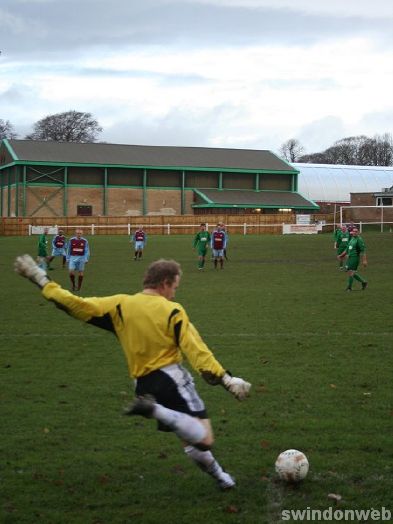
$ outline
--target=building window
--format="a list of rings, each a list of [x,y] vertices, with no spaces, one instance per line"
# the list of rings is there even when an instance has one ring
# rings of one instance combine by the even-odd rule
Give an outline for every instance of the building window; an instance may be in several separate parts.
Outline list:
[[[377,197],[377,206],[391,206],[393,202],[393,197]]]
[[[93,212],[92,205],[77,205],[77,216],[92,216]]]

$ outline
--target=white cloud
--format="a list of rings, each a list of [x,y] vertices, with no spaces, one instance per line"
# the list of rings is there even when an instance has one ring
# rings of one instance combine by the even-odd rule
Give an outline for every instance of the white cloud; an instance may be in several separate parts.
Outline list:
[[[12,32],[21,34],[24,29],[26,29],[26,25],[24,21],[18,16],[8,12],[0,7],[0,29],[4,34],[6,30],[12,31]],[[4,44],[6,42],[3,42],[3,46]]]
[[[105,1],[91,0],[78,4],[78,16],[66,23],[73,0],[66,2],[34,0],[48,4],[39,10],[29,2],[18,0],[18,16],[14,10],[15,0],[3,0],[8,7],[0,21],[7,43],[13,41],[9,29],[25,32],[29,24],[39,24],[41,31],[29,31],[30,39],[14,38],[15,53],[0,55],[0,117],[22,128],[49,114],[74,109],[93,113],[104,128],[103,140],[121,142],[263,148],[277,149],[286,140],[293,137],[302,141],[308,152],[320,151],[346,135],[392,132],[393,48],[390,41],[392,9],[390,0],[360,1],[260,0],[150,0],[138,4],[121,0],[115,0],[109,9]],[[58,29],[54,40],[53,26]],[[358,17],[367,17],[361,24]]]
[[[274,0],[182,0],[191,4],[200,4],[214,6],[238,8],[263,9],[283,9],[313,14],[332,15],[336,17],[343,16],[375,18],[379,18],[386,17],[393,18],[393,10],[391,0],[375,0],[371,2],[368,0],[331,0],[327,1],[305,0]]]

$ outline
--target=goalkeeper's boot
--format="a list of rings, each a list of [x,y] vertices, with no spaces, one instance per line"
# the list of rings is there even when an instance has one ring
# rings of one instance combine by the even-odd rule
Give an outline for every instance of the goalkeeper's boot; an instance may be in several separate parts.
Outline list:
[[[221,490],[228,490],[234,487],[236,483],[235,482],[234,478],[221,467],[215,459],[207,468],[202,468],[217,481],[218,485]]]
[[[155,400],[153,396],[149,395],[140,396],[135,399],[124,411],[124,415],[132,416],[137,415],[142,416],[146,418],[152,418],[155,404]]]
[[[362,282],[362,290],[365,290],[367,288],[368,284],[368,282]]]
[[[234,478],[229,474],[227,472],[223,471],[221,478],[218,482],[219,488],[222,490],[229,490],[235,487],[236,483]]]

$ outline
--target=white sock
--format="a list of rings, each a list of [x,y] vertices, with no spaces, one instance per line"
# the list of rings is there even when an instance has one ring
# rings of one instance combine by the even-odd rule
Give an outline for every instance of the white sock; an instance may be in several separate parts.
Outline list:
[[[225,473],[210,451],[202,451],[192,446],[186,446],[184,449],[185,453],[205,472],[212,476],[217,480],[224,480],[228,474]]]
[[[207,430],[203,424],[196,418],[184,413],[169,409],[159,404],[155,404],[153,413],[153,417],[171,428],[177,436],[183,440],[192,444],[197,444],[203,441],[207,434]]]

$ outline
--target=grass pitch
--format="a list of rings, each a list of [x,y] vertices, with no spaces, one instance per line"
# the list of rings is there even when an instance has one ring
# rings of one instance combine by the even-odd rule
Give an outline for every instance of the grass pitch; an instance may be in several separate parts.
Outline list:
[[[160,257],[174,258],[182,264],[184,275],[176,298],[185,308],[218,359],[229,370],[253,383],[252,396],[241,404],[220,387],[210,387],[197,377],[197,388],[206,403],[216,435],[215,455],[221,464],[238,479],[235,491],[223,493],[187,459],[174,435],[157,433],[154,421],[122,417],[121,410],[134,397],[122,351],[113,335],[76,321],[46,302],[35,287],[12,272],[13,257],[24,252],[36,253],[37,238],[1,238],[0,395],[0,523],[102,524],[174,522],[178,524],[221,523],[263,524],[280,522],[283,510],[308,509],[388,509],[393,513],[393,415],[392,382],[393,353],[392,296],[392,235],[373,233],[365,234],[370,267],[359,271],[370,281],[368,290],[345,293],[346,275],[338,269],[331,235],[305,236],[231,236],[225,270],[214,270],[209,259],[204,271],[199,271],[190,236],[150,236],[143,261],[134,263],[127,237],[90,236],[92,256],[87,268],[82,295],[89,296],[139,291],[146,264]],[[289,447],[303,450],[311,463],[308,478],[297,486],[286,486],[277,480],[273,465],[278,454]],[[58,259],[50,276],[68,289],[69,280]],[[338,506],[327,495],[331,493],[342,495]]]

